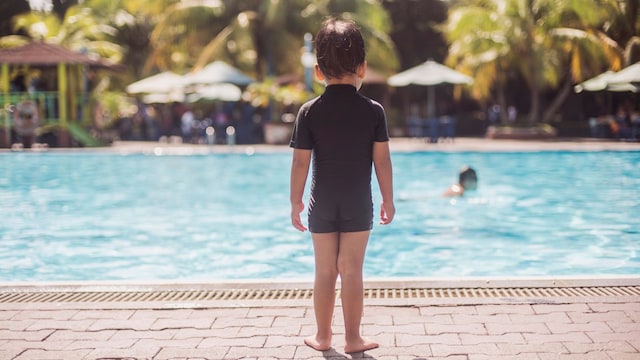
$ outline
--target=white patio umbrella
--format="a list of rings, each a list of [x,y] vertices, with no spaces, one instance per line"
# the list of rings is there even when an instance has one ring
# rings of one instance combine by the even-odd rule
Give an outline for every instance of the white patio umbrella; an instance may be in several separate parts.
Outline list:
[[[640,61],[634,64],[627,67],[623,69],[611,76],[608,80],[608,84],[610,85],[625,84],[623,83],[640,84]]]
[[[238,69],[222,61],[214,61],[200,70],[187,74],[183,78],[183,85],[188,86],[222,83],[228,83],[241,86],[247,85],[254,82],[254,80],[246,75]]]
[[[420,65],[413,67],[392,76],[387,81],[388,85],[396,87],[402,87],[410,85],[415,85],[428,86],[428,116],[431,117],[435,115],[435,91],[434,86],[441,84],[471,84],[474,79],[446,66],[432,60],[428,60]]]
[[[629,82],[619,83],[610,83],[611,79],[619,73],[612,71],[607,71],[595,77],[594,77],[574,86],[574,90],[576,93],[580,93],[583,91],[608,91],[623,92],[628,91],[635,92],[639,89],[637,87]]]
[[[185,99],[185,95],[180,88],[180,90],[167,93],[152,93],[144,94],[142,98],[143,102],[147,104],[165,104],[175,102],[183,102]]]
[[[144,78],[128,85],[126,89],[129,94],[168,94],[177,89],[182,88],[183,77],[173,72],[167,71]]]
[[[238,86],[228,83],[220,83],[216,84],[212,84],[198,87],[195,91],[187,95],[187,102],[195,102],[201,100],[218,100],[231,102],[241,100],[242,92]]]
[[[395,87],[400,87],[407,86],[412,84],[416,85],[431,86],[444,83],[457,84],[470,84],[474,81],[470,77],[448,67],[431,60],[429,60],[421,64],[401,72],[392,76],[388,79],[388,84]]]

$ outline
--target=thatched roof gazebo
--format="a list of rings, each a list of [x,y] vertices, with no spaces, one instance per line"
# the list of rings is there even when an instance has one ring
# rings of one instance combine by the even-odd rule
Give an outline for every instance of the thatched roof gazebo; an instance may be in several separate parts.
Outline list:
[[[37,103],[40,122],[53,125],[59,125],[61,129],[69,130],[71,124],[89,121],[91,115],[87,84],[87,69],[114,69],[114,65],[65,48],[60,46],[43,42],[32,42],[23,46],[0,50],[0,103],[6,111],[23,102],[30,101]],[[48,74],[47,86],[36,86],[42,84],[44,79],[33,78],[29,84],[25,83],[30,72],[35,70]],[[8,131],[8,121],[5,121],[5,131]],[[67,145],[62,138],[61,145]]]

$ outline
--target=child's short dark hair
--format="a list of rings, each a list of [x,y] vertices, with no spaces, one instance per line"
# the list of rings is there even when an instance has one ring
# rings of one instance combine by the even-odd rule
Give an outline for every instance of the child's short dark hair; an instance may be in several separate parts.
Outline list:
[[[324,22],[315,39],[318,66],[325,77],[330,78],[340,78],[346,75],[356,73],[358,66],[364,64],[365,60],[365,49],[364,40],[355,22],[330,18]]]

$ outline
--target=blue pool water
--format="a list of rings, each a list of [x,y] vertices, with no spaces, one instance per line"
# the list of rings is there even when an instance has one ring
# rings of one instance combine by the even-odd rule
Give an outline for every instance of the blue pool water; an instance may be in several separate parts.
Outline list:
[[[290,153],[168,156],[49,152],[0,154],[0,281],[135,280],[208,280],[313,278],[313,257],[309,233],[299,233],[290,226],[288,196]],[[640,274],[640,152],[422,152],[393,154],[397,216],[390,226],[374,225],[364,270],[367,277],[425,276],[432,277]],[[479,189],[455,200],[440,197],[441,192],[456,179],[458,168],[467,163],[478,169]],[[379,199],[375,181],[376,214]]]

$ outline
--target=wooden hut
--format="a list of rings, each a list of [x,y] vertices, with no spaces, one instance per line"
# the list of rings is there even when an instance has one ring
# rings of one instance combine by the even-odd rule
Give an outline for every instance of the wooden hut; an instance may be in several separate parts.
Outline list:
[[[0,146],[10,146],[12,130],[26,138],[33,127],[46,126],[56,129],[57,145],[66,147],[71,144],[69,134],[70,130],[75,137],[82,137],[80,124],[90,124],[92,116],[91,105],[89,97],[88,81],[89,71],[101,68],[110,70],[113,66],[101,60],[92,59],[87,55],[72,51],[60,46],[43,42],[32,42],[23,46],[0,50],[0,104],[1,108],[0,117],[3,121],[0,125]],[[84,142],[90,140],[85,135]]]

